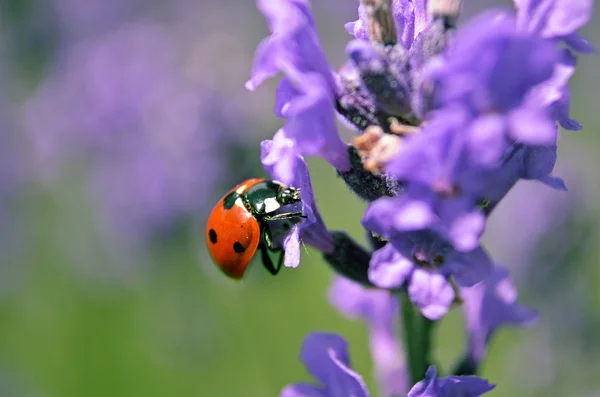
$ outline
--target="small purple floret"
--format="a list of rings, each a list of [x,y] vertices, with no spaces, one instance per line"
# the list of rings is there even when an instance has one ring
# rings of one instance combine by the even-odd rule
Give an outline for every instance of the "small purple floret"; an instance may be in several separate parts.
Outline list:
[[[508,271],[502,267],[495,267],[491,275],[483,281],[474,286],[462,289],[461,293],[464,300],[464,310],[469,333],[468,356],[474,363],[480,362],[485,356],[488,344],[495,331],[502,326],[509,325],[525,327],[533,325],[537,321],[538,315],[537,311],[517,303],[518,292],[510,279]]]
[[[305,365],[308,371],[319,383],[318,385],[307,383],[301,383],[290,385],[284,388],[280,395],[282,397],[369,397],[369,393],[361,376],[351,368],[347,343],[340,335],[314,332],[305,338],[301,351],[300,358]]]

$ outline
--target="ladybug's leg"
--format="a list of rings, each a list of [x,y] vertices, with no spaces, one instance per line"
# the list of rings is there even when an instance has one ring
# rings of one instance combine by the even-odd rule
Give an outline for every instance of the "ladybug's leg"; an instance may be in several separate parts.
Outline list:
[[[307,216],[306,216],[300,212],[295,212],[293,213],[284,213],[273,215],[267,215],[262,218],[265,221],[273,221],[290,219],[297,218],[307,218]]]
[[[281,269],[285,252],[282,249],[276,266],[275,267],[273,263],[269,254],[269,250],[266,245],[266,243],[261,243],[259,246],[262,256],[263,264],[268,271],[273,275],[277,275]]]
[[[269,251],[273,252],[281,250],[281,248],[274,248],[273,242],[272,241],[271,232],[268,226],[263,226],[261,233],[261,243],[265,245],[265,246]]]
[[[277,275],[279,272],[283,263],[284,251],[280,248],[274,249],[268,228],[264,227],[262,230],[261,241],[258,247],[261,249],[261,253],[263,264],[268,271],[273,275]],[[274,266],[270,256],[268,252],[275,252],[277,251],[281,251],[278,261],[277,266]]]

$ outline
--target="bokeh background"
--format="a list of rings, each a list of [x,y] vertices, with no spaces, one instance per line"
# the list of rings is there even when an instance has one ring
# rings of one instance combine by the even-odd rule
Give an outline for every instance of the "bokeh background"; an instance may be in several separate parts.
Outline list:
[[[285,384],[310,379],[297,357],[304,335],[313,330],[337,332],[349,339],[353,364],[376,394],[365,324],[344,319],[328,304],[327,291],[333,275],[313,249],[305,250],[300,268],[286,269],[275,279],[255,263],[244,282],[227,280],[208,259],[203,238],[204,222],[216,200],[234,184],[251,176],[265,176],[259,161],[259,142],[272,136],[282,123],[273,114],[275,80],[253,94],[244,90],[256,45],[269,31],[252,1],[150,0],[4,0],[0,8],[0,397],[146,397],[179,396],[259,397],[276,396]],[[598,396],[600,392],[600,179],[597,172],[600,159],[600,60],[594,55],[581,58],[577,74],[572,80],[572,113],[586,128],[561,135],[557,173],[566,179],[570,192],[554,192],[536,183],[520,183],[493,215],[484,241],[496,260],[509,266],[520,291],[521,301],[541,310],[541,321],[535,329],[500,331],[481,374],[499,385],[491,396]],[[310,159],[309,163],[319,207],[329,228],[346,230],[358,240],[365,242],[359,223],[365,204],[352,196],[324,161]],[[349,38],[342,25],[356,18],[356,0],[319,0],[312,3],[325,50],[332,65],[341,65]],[[447,369],[464,345],[461,313],[455,310],[443,321],[436,334],[436,355]],[[596,16],[582,33],[600,46],[600,18]],[[492,2],[464,0],[464,20]]]

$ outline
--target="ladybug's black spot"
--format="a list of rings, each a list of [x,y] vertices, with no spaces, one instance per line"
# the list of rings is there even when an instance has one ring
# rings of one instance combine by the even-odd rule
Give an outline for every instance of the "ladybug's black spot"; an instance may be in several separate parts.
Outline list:
[[[239,254],[243,253],[246,249],[240,242],[236,242],[233,244],[233,248],[235,252]]]
[[[217,234],[214,229],[210,229],[208,235],[209,233],[209,239],[211,243],[215,244],[217,241]]]
[[[240,194],[234,191],[229,194],[223,199],[223,205],[226,210],[228,210],[232,208],[235,204],[236,200],[240,197]]]

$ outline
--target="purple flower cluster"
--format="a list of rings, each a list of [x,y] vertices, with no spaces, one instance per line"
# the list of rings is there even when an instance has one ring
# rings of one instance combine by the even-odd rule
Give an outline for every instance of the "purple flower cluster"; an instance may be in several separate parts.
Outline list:
[[[520,180],[535,180],[558,190],[567,190],[562,180],[553,175],[559,127],[576,131],[582,126],[569,115],[570,99],[568,81],[575,71],[577,53],[594,52],[593,46],[576,32],[590,19],[592,0],[515,0],[515,10],[497,9],[487,11],[457,29],[456,24],[461,1],[391,0],[361,0],[358,20],[345,26],[355,38],[345,47],[349,60],[336,73],[327,62],[307,0],[258,0],[258,6],[267,19],[271,34],[260,44],[247,88],[252,90],[277,72],[284,75],[277,88],[276,114],[286,120],[272,141],[263,142],[262,163],[273,178],[302,188],[307,221],[299,224],[288,239],[286,249],[291,255],[290,266],[297,266],[300,239],[322,250],[328,263],[349,244],[334,232],[328,232],[315,205],[303,155],[320,156],[329,162],[358,196],[370,202],[362,221],[374,248],[367,265],[345,255],[346,266],[332,266],[351,280],[336,280],[331,300],[346,316],[363,318],[369,325],[377,375],[386,396],[407,392],[406,363],[398,357],[402,348],[394,336],[397,310],[405,296],[428,322],[442,318],[455,303],[463,306],[469,335],[467,350],[455,374],[474,374],[496,329],[504,325],[528,326],[536,321],[536,312],[517,303],[517,293],[506,270],[489,256],[480,242],[489,214]],[[368,395],[358,375],[351,370],[344,342],[337,336],[315,334],[308,337],[301,357],[321,386],[297,385],[284,389],[284,396],[324,395],[329,396]],[[425,379],[414,386],[408,395],[479,395],[492,388],[479,378],[436,378],[435,368],[428,369]],[[359,133],[350,146],[343,142],[334,126],[336,115]]]
[[[216,197],[212,192],[233,181],[221,180],[227,176],[228,158],[221,154],[231,137],[237,137],[242,121],[236,117],[235,106],[220,106],[225,102],[218,92],[207,85],[204,90],[193,87],[183,74],[182,55],[174,29],[166,25],[140,20],[125,24],[116,29],[80,40],[61,54],[48,76],[27,101],[24,108],[24,125],[33,142],[39,171],[52,174],[61,165],[88,165],[90,174],[86,183],[92,202],[101,211],[97,221],[107,222],[109,232],[139,240],[169,230],[180,222],[204,212],[213,205]]]

